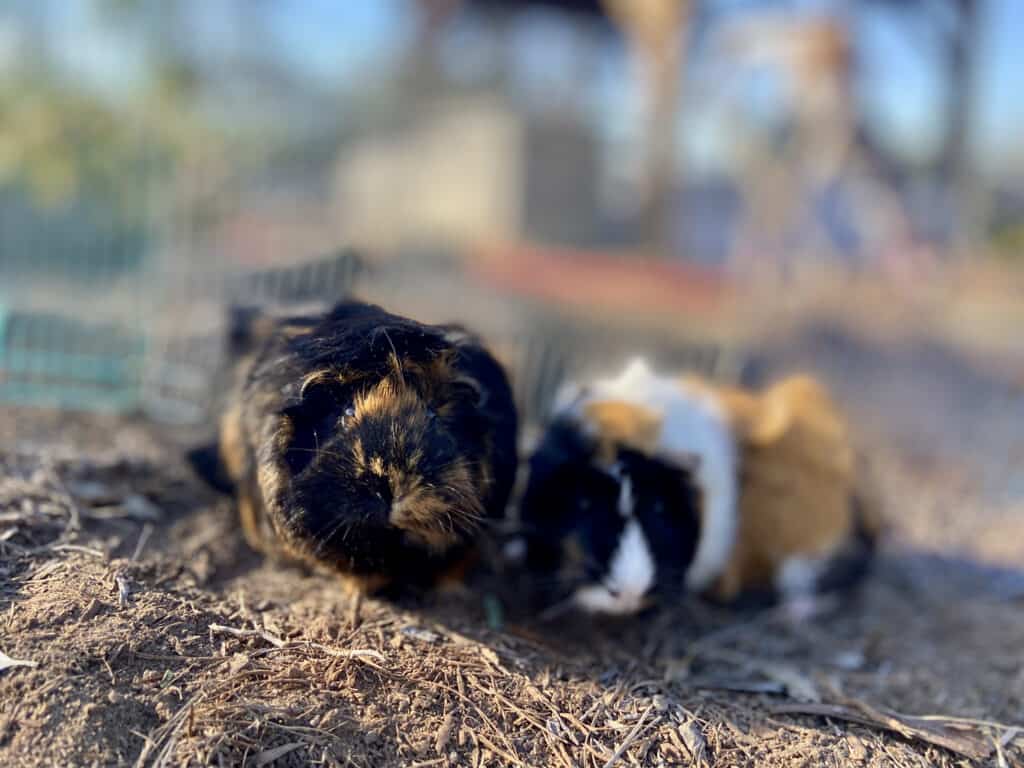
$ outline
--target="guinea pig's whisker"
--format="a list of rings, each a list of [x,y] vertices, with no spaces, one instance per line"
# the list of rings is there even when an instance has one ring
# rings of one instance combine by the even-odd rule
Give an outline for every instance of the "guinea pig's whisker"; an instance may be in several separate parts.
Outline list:
[[[284,519],[284,524],[286,528],[292,528],[303,515],[304,517],[305,511],[302,507],[292,509],[289,513],[287,513]]]
[[[341,543],[346,542],[353,527],[348,520],[343,519],[334,524],[324,533],[318,536],[313,540],[317,542],[314,553],[319,556],[331,542],[332,539],[337,535],[339,531],[342,531]]]
[[[374,343],[379,333],[383,334],[391,349],[392,353],[392,358],[396,373],[398,374],[399,380],[403,386],[405,385],[404,370],[396,348],[386,328],[382,327],[374,332]]]

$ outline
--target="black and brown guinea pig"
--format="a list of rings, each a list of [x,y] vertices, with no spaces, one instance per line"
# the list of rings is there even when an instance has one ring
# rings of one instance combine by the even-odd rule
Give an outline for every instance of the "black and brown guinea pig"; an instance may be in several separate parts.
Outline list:
[[[461,327],[425,325],[358,301],[345,301],[323,315],[271,319],[256,312],[244,318],[243,330],[234,329],[235,342],[252,336],[251,351],[239,365],[237,380],[221,419],[217,445],[190,455],[201,475],[236,496],[243,529],[251,544],[266,553],[296,558],[340,572],[351,587],[370,591],[402,585],[431,586],[465,562],[485,521],[502,516],[513,482],[516,466],[517,417],[510,387],[503,369],[475,337]]]
[[[635,360],[617,377],[568,387],[558,399],[552,421],[531,458],[521,509],[525,563],[555,602],[563,601],[594,613],[633,614],[663,597],[686,590],[730,602],[746,594],[772,592],[792,606],[807,605],[817,592],[854,582],[867,565],[880,524],[843,418],[822,386],[808,376],[789,377],[758,393],[717,386],[691,378],[657,376],[643,361]]]

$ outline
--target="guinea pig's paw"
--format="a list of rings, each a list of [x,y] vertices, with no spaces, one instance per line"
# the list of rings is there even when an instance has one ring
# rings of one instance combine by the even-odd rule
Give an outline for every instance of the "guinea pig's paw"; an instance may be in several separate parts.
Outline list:
[[[464,598],[471,595],[472,591],[464,581],[454,578],[445,577],[438,581],[436,585],[435,590],[438,594],[455,598]]]
[[[340,582],[345,595],[353,598],[380,593],[391,585],[391,579],[382,574],[357,575],[351,574],[340,574]]]
[[[780,606],[784,620],[794,627],[802,626],[832,613],[838,609],[839,602],[835,595],[823,595],[815,593],[807,593],[798,595],[790,595],[785,597]]]
[[[802,595],[787,597],[782,604],[782,608],[785,620],[789,623],[795,625],[805,624],[817,616],[821,610],[817,597],[811,593]]]
[[[434,584],[436,591],[450,595],[467,595],[470,591],[466,583],[470,573],[478,561],[478,556],[476,552],[467,554],[446,567],[437,574]]]

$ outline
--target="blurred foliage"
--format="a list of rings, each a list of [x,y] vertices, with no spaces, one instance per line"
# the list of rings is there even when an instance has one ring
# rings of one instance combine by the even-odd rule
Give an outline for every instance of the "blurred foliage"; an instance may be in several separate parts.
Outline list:
[[[180,75],[169,71],[153,78],[140,98],[116,104],[93,93],[67,85],[44,73],[34,72],[0,76],[0,184],[23,184],[35,203],[46,206],[64,205],[84,193],[109,205],[122,214],[132,218],[144,212],[147,185],[201,148],[207,153],[217,141],[216,132],[189,107]]]
[[[1006,259],[1021,259],[1024,255],[1024,223],[1014,222],[997,228],[993,234],[990,244],[996,255]]]

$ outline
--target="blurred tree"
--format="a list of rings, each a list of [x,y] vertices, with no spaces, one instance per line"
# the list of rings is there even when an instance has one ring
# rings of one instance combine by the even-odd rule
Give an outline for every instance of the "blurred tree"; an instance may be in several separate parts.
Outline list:
[[[85,194],[131,217],[141,214],[146,201],[140,190],[154,172],[167,169],[191,149],[213,141],[213,132],[193,108],[196,83],[193,71],[178,58],[163,58],[152,62],[136,91],[111,97],[69,76],[53,56],[35,55],[21,66],[0,73],[0,183],[23,183],[40,204],[59,205]],[[140,0],[103,0],[99,8],[112,23],[141,8]],[[34,28],[33,38],[49,39],[45,23]]]
[[[635,65],[637,81],[643,92],[642,173],[640,197],[644,233],[649,245],[665,253],[671,252],[674,238],[674,213],[671,193],[678,182],[676,141],[685,34],[693,0],[603,0],[608,12],[624,31]]]
[[[642,235],[648,246],[663,253],[671,252],[676,232],[673,194],[679,183],[676,131],[678,126],[680,99],[691,11],[699,11],[704,4],[689,0],[470,0],[469,4],[491,9],[518,10],[533,6],[556,9],[576,14],[609,18],[621,31],[627,43],[634,71],[635,85],[640,89],[643,113],[639,153],[640,157],[636,207],[640,214]],[[449,6],[444,0],[421,0],[428,6]]]
[[[971,230],[977,225],[975,174],[970,153],[973,115],[976,111],[976,57],[980,47],[979,32],[984,0],[860,0],[865,6],[887,7],[905,13],[908,34],[913,35],[915,46],[934,53],[944,73],[946,92],[943,142],[934,166],[952,193],[955,204],[954,214],[960,220],[955,223],[954,232],[961,245],[974,234]]]

